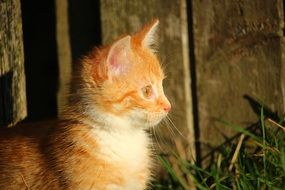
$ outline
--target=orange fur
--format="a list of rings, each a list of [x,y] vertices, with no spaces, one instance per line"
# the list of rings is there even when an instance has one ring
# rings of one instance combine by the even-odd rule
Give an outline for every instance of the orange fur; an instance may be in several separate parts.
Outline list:
[[[158,22],[154,20],[133,36],[124,36],[110,45],[93,50],[90,54],[82,59],[80,67],[72,82],[72,92],[70,96],[70,103],[61,119],[56,121],[19,126],[9,129],[2,130],[0,136],[0,189],[96,189],[101,190],[124,189],[137,190],[146,189],[152,177],[152,170],[153,162],[150,148],[151,142],[145,130],[156,125],[165,117],[170,108],[170,104],[164,94],[162,84],[164,75],[159,62],[151,46]],[[147,85],[149,90],[147,96],[143,92]]]

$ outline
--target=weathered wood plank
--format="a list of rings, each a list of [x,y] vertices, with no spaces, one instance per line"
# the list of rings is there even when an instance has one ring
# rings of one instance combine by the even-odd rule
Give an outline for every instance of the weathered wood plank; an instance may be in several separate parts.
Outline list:
[[[284,64],[281,59],[281,44],[283,21],[282,0],[252,0],[248,1],[242,0],[237,1],[219,0],[193,0],[192,4],[193,8],[194,31],[195,45],[195,55],[197,78],[198,107],[200,134],[200,140],[205,154],[208,144],[211,147],[219,145],[224,139],[223,135],[228,137],[233,135],[233,131],[221,124],[217,119],[223,119],[244,126],[251,124],[257,121],[257,117],[253,110],[244,97],[244,95],[260,99],[272,109],[278,111],[279,113],[284,112],[284,96],[281,89],[283,88],[280,82],[283,74],[280,72]]]
[[[103,43],[107,43],[113,40],[117,36],[128,33],[133,33],[138,30],[145,24],[155,18],[160,19],[159,32],[159,56],[163,65],[166,67],[166,73],[168,77],[164,84],[166,93],[172,103],[173,109],[170,115],[174,123],[188,141],[192,150],[193,155],[195,155],[194,142],[194,135],[192,113],[192,103],[190,87],[189,65],[188,48],[187,8],[185,0],[175,1],[153,0],[145,1],[135,0],[131,1],[125,0],[118,1],[114,0],[101,0],[101,11],[102,33]],[[163,129],[165,141],[171,141],[173,138],[170,131],[164,126],[160,127]]]
[[[57,97],[58,113],[60,116],[67,103],[67,96],[69,92],[69,84],[71,79],[72,65],[71,47],[70,43],[69,32],[68,6],[68,1],[66,0],[55,0],[56,14],[56,29],[57,47],[58,53],[59,75],[59,88]]]
[[[283,2],[278,1],[278,3],[280,6],[279,8],[278,6],[278,11],[281,22],[280,20],[280,28],[284,29],[283,30],[283,35],[281,39],[281,69],[280,74],[281,76],[280,81],[281,89],[281,93],[280,93],[282,97],[283,107],[281,111],[282,111],[283,115],[284,118],[285,116],[285,82],[285,43],[284,32],[285,22],[284,7],[285,9],[284,0]]]
[[[22,34],[22,30],[21,11],[20,0],[12,0],[8,1],[2,0],[0,2],[0,107],[0,125],[8,126],[12,125],[21,120],[25,117],[27,113],[26,106],[26,92],[25,85],[24,62],[23,47]]]

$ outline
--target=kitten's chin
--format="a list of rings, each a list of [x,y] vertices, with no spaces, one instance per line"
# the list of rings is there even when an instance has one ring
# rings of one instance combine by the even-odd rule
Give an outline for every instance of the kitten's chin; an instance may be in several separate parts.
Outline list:
[[[131,125],[137,128],[141,128],[146,129],[153,127],[154,127],[160,123],[167,115],[168,114],[163,112],[159,113],[155,113],[147,112],[139,110],[135,110],[129,114],[128,117],[129,122],[130,120]]]
[[[157,115],[153,115],[146,121],[149,121],[145,123],[145,128],[148,128],[146,129],[157,126],[166,116],[168,114],[159,114]]]

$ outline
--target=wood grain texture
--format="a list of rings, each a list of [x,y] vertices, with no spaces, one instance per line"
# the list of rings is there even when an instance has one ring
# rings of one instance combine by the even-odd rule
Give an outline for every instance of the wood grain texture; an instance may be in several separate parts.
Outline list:
[[[158,39],[159,49],[158,53],[162,64],[165,68],[167,78],[164,83],[166,94],[172,105],[172,109],[170,116],[176,127],[180,130],[184,137],[188,139],[188,142],[192,150],[193,155],[195,155],[194,144],[194,136],[192,112],[192,102],[191,95],[189,69],[188,46],[187,9],[185,0],[175,1],[151,0],[145,1],[135,0],[131,1],[125,0],[118,1],[114,0],[101,0],[101,19],[103,43],[109,43],[117,37],[123,34],[131,34],[137,31],[145,24],[156,18],[160,20],[159,26]],[[168,145],[173,139],[170,132],[165,125],[159,128],[162,129],[164,134],[164,140],[169,142]],[[172,125],[172,131],[176,131]],[[177,135],[178,138],[182,136],[181,135]]]
[[[200,139],[205,155],[207,148],[217,146],[225,140],[224,136],[229,137],[235,133],[216,120],[222,119],[245,127],[257,121],[257,116],[244,96],[247,95],[255,99],[257,98],[261,100],[272,109],[280,113],[284,112],[284,94],[282,94],[282,79],[284,83],[284,61],[282,64],[281,54],[284,50],[281,47],[283,20],[283,8],[281,0],[252,0],[248,1],[242,0],[237,1],[219,0],[192,0],[193,11],[195,48],[195,58],[196,64],[198,103],[200,134]]]
[[[68,1],[66,0],[55,0],[56,10],[56,28],[57,46],[58,52],[59,74],[59,88],[57,96],[58,114],[61,115],[64,108],[66,107],[67,103],[67,96],[69,93],[69,86],[68,86],[71,80],[72,64],[71,48],[69,35],[69,31],[68,8]]]
[[[284,0],[283,3],[278,1],[278,3],[280,6],[278,8],[279,17],[281,18],[280,23],[280,28],[284,29],[283,30],[283,36],[281,38],[281,69],[280,73],[281,77],[280,79],[281,91],[280,95],[282,96],[283,106],[281,110],[284,117],[285,109],[285,45],[284,30],[285,24],[284,5]]]
[[[9,1],[1,0],[0,3],[0,125],[10,126],[21,120],[25,117],[27,113],[26,106],[26,92],[25,85],[24,62],[23,48],[22,33],[22,28],[21,11],[20,0],[13,0]]]

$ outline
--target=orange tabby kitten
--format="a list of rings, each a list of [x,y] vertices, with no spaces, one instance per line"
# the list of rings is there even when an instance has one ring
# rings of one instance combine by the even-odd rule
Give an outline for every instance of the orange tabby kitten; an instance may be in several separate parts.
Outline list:
[[[0,137],[0,189],[70,189],[125,190],[139,190],[146,189],[152,175],[151,142],[145,130],[158,124],[167,114],[170,110],[170,104],[163,92],[162,82],[164,75],[153,49],[154,37],[158,24],[158,20],[154,20],[133,36],[128,35],[116,41],[110,45],[93,51],[81,61],[81,66],[72,82],[72,94],[70,98],[70,104],[66,110],[62,120],[49,123],[16,127],[2,130]]]

